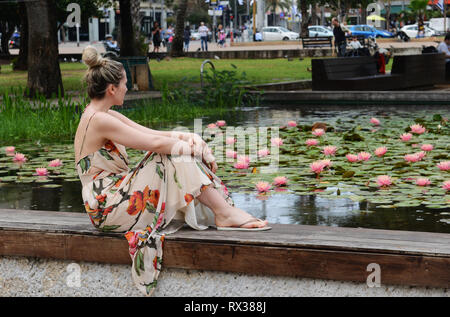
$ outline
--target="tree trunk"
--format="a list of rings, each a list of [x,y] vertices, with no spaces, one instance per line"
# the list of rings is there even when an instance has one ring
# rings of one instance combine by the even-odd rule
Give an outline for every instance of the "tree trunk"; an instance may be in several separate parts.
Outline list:
[[[139,43],[140,39],[140,30],[141,26],[140,15],[140,7],[141,1],[139,0],[131,0],[131,14],[132,24],[134,28],[134,36],[136,43]]]
[[[170,52],[170,56],[175,57],[184,56],[183,48],[184,34],[184,28],[186,13],[187,12],[188,0],[181,0],[177,12],[176,17],[175,36],[172,43],[172,47]]]
[[[300,2],[300,8],[302,16],[301,25],[301,37],[309,37],[309,32],[308,28],[309,18],[307,1],[305,0],[299,0]]]
[[[28,92],[25,94],[30,97],[34,97],[38,94],[44,95],[48,99],[59,92],[63,97],[64,93],[58,57],[57,25],[56,20],[56,7],[53,0],[36,0],[26,2],[26,6],[28,15],[28,28],[29,38],[28,45],[29,49],[28,60],[28,81],[27,86]]]
[[[24,2],[19,2],[18,5],[19,5],[20,27],[20,32],[21,36],[20,47],[19,55],[17,61],[14,65],[14,70],[19,70],[24,71],[28,69],[28,39],[29,41],[28,32],[28,20],[26,7]]]
[[[135,39],[135,32],[132,19],[131,12],[131,0],[120,0],[120,26],[121,34],[120,41],[121,56],[139,56],[139,52],[137,43]]]
[[[0,21],[0,33],[2,34],[1,49],[1,55],[8,56],[10,55],[9,48],[9,41],[14,32],[14,28],[9,21]]]

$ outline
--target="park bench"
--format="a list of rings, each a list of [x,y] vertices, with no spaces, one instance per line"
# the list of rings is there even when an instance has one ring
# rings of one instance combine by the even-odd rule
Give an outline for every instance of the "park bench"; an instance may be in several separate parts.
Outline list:
[[[309,48],[332,47],[332,38],[330,37],[302,37],[302,46],[305,50],[305,48]]]
[[[376,61],[373,57],[348,57],[324,59],[312,59],[312,86],[313,90],[327,90],[331,91],[362,90],[372,91],[399,90],[431,86],[445,82],[445,58],[444,54],[423,54],[421,55],[406,55],[394,57],[392,69],[390,74],[379,74],[378,71]]]
[[[359,35],[353,36],[351,35],[346,37],[347,43],[348,44],[356,37],[357,39],[363,47],[366,47],[368,44],[364,36],[363,35]]]

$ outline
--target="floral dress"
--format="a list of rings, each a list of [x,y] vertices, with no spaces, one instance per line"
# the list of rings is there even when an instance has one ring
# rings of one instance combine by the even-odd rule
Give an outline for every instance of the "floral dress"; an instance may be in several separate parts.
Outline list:
[[[124,146],[108,141],[101,149],[80,159],[76,166],[82,185],[82,195],[86,211],[93,225],[100,230],[107,232],[124,232],[129,244],[129,253],[132,259],[132,277],[137,287],[148,296],[152,293],[157,283],[157,278],[161,269],[163,244],[165,234],[173,233],[186,224],[197,230],[203,230],[214,224],[214,215],[211,210],[196,199],[208,185],[213,184],[219,191],[230,205],[234,205],[223,182],[204,164],[196,159],[189,157],[173,157],[169,155],[147,152],[142,160],[133,168],[128,168],[128,158]],[[187,159],[180,162],[180,158]]]

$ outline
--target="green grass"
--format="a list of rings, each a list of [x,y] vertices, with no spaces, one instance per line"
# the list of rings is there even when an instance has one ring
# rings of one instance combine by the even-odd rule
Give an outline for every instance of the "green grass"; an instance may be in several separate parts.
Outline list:
[[[250,59],[246,60],[238,59],[229,60],[225,59],[217,60],[211,60],[218,71],[227,70],[234,70],[231,64],[236,65],[238,73],[245,72],[247,80],[253,83],[264,83],[311,79],[311,73],[306,70],[311,67],[311,58],[305,58],[300,61],[299,58],[294,58],[291,62],[286,59]],[[179,82],[184,78],[188,78],[187,82],[196,83],[200,83],[200,69],[203,59],[185,58],[176,58],[178,59],[162,60],[158,63],[155,59],[150,61],[150,67],[154,82],[155,88],[159,90],[166,85],[171,86],[175,83]],[[76,91],[80,92],[84,92],[83,81],[83,77],[86,70],[86,66],[80,63],[60,63],[64,88],[66,92]],[[20,87],[25,89],[27,82],[27,73],[23,71],[12,71],[11,65],[3,65],[0,74],[0,95],[11,90],[9,89]],[[391,69],[392,61],[387,66],[387,70]],[[205,69],[208,70],[211,65],[206,65]]]

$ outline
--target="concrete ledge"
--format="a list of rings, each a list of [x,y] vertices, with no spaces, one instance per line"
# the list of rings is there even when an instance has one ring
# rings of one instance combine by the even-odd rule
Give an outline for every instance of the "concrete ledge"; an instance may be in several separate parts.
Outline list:
[[[435,104],[450,105],[450,91],[429,90],[427,91],[285,91],[281,92],[277,91],[266,91],[262,93],[258,92],[252,92],[255,94],[260,94],[263,102],[291,103],[316,104],[339,103],[351,105],[358,104],[394,104],[398,105],[403,104],[410,104],[414,105],[423,104]]]
[[[164,268],[219,271],[269,276],[278,276],[360,282],[364,283],[368,277],[367,267],[371,262],[380,265],[383,281],[386,285],[404,285],[446,288],[450,287],[450,234],[330,227],[320,226],[282,225],[273,224],[273,229],[267,232],[220,232],[214,229],[199,231],[186,228],[166,237],[164,249]],[[127,249],[128,245],[122,234],[103,233],[95,230],[85,214],[57,212],[10,210],[0,210],[0,256],[19,256],[117,264],[131,264]]]

